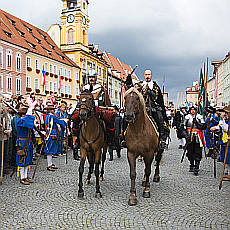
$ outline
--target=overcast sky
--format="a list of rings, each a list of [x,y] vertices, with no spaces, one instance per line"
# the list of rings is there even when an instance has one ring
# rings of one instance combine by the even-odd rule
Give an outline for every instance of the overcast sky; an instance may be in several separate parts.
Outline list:
[[[133,66],[139,65],[137,72],[138,76],[142,79],[144,69],[152,69],[154,78],[161,87],[164,75],[166,78],[166,89],[169,93],[169,99],[176,101],[176,96],[178,91],[185,91],[186,87],[191,85],[193,81],[198,80],[200,69],[208,56],[210,60],[222,60],[229,50],[230,36],[229,29],[230,15],[229,11],[230,7],[230,0],[224,0],[130,0],[89,0],[90,16],[91,24],[90,22],[89,41],[99,45],[100,48],[112,53],[115,56],[120,58],[124,62]],[[51,24],[58,23],[62,7],[62,0],[5,0],[1,0],[0,8],[17,16],[42,29],[47,30]]]

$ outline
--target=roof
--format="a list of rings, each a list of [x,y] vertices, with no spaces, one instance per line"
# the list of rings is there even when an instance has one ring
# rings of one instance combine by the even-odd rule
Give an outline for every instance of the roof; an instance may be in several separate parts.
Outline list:
[[[122,74],[120,76],[122,80],[126,80],[128,73],[129,75],[132,71],[132,70],[131,66],[128,65],[124,63],[117,58],[112,55],[109,53],[105,51],[105,55],[104,56],[106,61],[111,67],[112,71],[116,71]],[[132,75],[132,77],[133,79],[138,80],[138,78],[135,74],[134,72]]]
[[[71,59],[66,56],[54,42],[48,34],[48,33],[10,14],[0,9],[0,39],[10,43],[21,47],[26,49],[31,52],[49,58],[67,65],[76,67],[80,68]]]

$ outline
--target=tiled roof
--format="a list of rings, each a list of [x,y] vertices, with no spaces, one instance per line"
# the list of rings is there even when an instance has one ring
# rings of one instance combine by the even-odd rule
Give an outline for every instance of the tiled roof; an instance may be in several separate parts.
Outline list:
[[[120,60],[109,53],[107,52],[106,51],[104,56],[106,61],[111,67],[112,71],[116,71],[121,73],[121,76],[122,80],[126,80],[127,75],[132,72],[132,70],[131,66],[128,65],[120,61]],[[136,77],[135,72],[132,76],[133,79],[138,80],[137,75]]]
[[[74,66],[79,68],[74,62],[63,53],[53,41],[47,33],[40,29],[14,16],[0,9],[0,39],[13,44],[17,45],[26,49],[32,52],[46,57],[57,61],[70,66]]]

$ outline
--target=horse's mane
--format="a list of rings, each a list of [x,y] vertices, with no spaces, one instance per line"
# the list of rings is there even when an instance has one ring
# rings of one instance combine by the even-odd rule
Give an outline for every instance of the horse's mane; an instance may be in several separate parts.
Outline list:
[[[145,105],[145,101],[143,96],[138,90],[136,87],[133,87],[129,89],[125,92],[124,97],[125,97],[130,94],[132,93],[136,93],[138,96],[142,107],[145,115],[147,115],[146,107]]]

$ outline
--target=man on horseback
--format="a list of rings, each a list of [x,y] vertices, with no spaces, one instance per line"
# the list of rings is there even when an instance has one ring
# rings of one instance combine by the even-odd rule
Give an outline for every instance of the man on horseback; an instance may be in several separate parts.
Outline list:
[[[88,84],[83,87],[83,91],[87,90],[91,91],[91,92],[93,95],[95,103],[95,106],[111,106],[111,103],[107,92],[103,86],[97,83],[97,74],[96,70],[92,69],[90,69],[88,73]]]
[[[167,119],[165,107],[162,93],[160,88],[155,81],[152,80],[152,72],[151,70],[147,70],[144,72],[144,76],[145,80],[142,84],[143,90],[143,94],[146,104],[146,108],[149,115],[154,119],[157,124],[159,133],[160,145],[161,148],[164,149],[166,148],[166,143],[167,135],[164,123],[168,126],[168,119]]]

